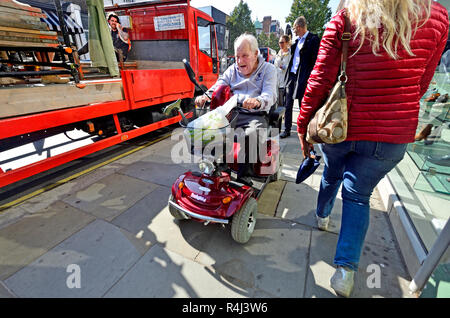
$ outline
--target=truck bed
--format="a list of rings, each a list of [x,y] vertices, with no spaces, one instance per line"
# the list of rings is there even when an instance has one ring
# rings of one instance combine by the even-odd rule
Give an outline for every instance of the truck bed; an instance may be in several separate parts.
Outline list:
[[[63,84],[50,84],[18,85],[0,88],[0,99],[3,103],[0,107],[0,119],[10,117],[43,112],[48,111],[105,102],[123,100],[125,99],[122,79],[118,78],[109,78],[104,73],[101,78],[95,79],[95,74],[89,73],[84,75],[88,78],[93,75],[92,79],[80,81],[86,85],[85,89],[80,89],[74,86],[73,83]],[[129,61],[127,65],[126,69],[144,70],[163,70],[184,69],[183,62],[153,61]],[[148,88],[145,88],[145,95],[149,94]],[[88,64],[83,66],[88,68]]]
[[[38,84],[32,85],[18,85],[11,87],[0,88],[0,99],[3,103],[0,107],[0,118],[10,117],[42,112],[71,107],[110,101],[123,100],[124,98],[122,83],[121,79],[104,79],[100,80],[93,80],[81,81],[87,85],[84,89],[80,89],[71,84],[46,84],[44,87]]]

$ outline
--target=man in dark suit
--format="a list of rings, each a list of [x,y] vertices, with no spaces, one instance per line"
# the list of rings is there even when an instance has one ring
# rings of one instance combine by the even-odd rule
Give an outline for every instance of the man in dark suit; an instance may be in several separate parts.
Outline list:
[[[290,133],[292,125],[292,113],[294,100],[298,99],[300,104],[306,88],[307,82],[316,60],[319,48],[320,40],[318,36],[308,31],[306,19],[302,16],[301,16],[294,21],[293,30],[298,37],[294,44],[291,47],[291,57],[286,74],[287,78],[286,93],[285,131],[280,134],[281,139],[290,136]]]

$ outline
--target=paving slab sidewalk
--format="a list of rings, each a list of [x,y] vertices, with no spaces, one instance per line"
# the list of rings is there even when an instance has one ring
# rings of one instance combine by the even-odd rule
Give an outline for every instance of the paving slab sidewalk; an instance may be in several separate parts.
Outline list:
[[[241,245],[232,240],[229,228],[215,224],[205,225],[191,221],[175,221],[168,211],[167,204],[171,183],[182,172],[195,166],[188,164],[176,164],[170,160],[171,149],[177,140],[166,139],[31,199],[18,206],[0,213],[0,297],[250,297],[254,298],[277,297],[288,298],[337,297],[328,284],[334,270],[333,259],[340,226],[341,201],[339,196],[332,211],[330,232],[319,231],[315,225],[314,212],[322,167],[302,184],[296,185],[294,179],[300,162],[299,145],[296,134],[280,141],[285,160],[281,180],[270,184],[259,199],[258,218],[253,236],[247,244]],[[352,297],[411,297],[408,291],[408,275],[379,195],[376,191],[371,201],[371,215],[370,224]],[[373,268],[380,271],[380,284],[373,287]]]

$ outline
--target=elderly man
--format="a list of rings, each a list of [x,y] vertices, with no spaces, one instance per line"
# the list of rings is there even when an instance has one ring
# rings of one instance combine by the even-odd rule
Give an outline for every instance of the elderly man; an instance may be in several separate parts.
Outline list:
[[[255,131],[255,128],[268,128],[267,116],[270,110],[271,106],[275,104],[277,97],[277,72],[275,66],[269,63],[264,61],[263,57],[259,55],[259,49],[257,41],[253,35],[248,34],[244,34],[235,39],[234,46],[236,62],[230,66],[212,87],[206,92],[210,97],[212,93],[219,85],[226,85],[230,87],[233,94],[238,96],[238,102],[243,104],[238,110],[239,110],[236,126],[245,129],[246,136]],[[244,181],[244,177],[248,172],[249,164],[243,164],[239,166],[238,177]],[[203,106],[205,102],[209,100],[208,96],[203,95],[196,98],[195,104],[199,106]]]

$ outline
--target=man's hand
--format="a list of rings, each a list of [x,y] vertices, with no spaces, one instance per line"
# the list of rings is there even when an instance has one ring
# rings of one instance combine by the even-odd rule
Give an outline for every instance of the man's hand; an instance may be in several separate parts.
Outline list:
[[[250,109],[259,108],[261,105],[260,101],[256,98],[247,98],[243,103],[243,108],[248,109]]]
[[[198,96],[195,100],[195,105],[201,107],[203,107],[207,100],[208,102],[209,98],[205,95],[200,95],[202,96]]]
[[[119,33],[123,40],[127,41],[129,37],[128,32],[124,31],[122,26],[120,25],[122,24],[117,23],[116,25]]]
[[[310,157],[310,152],[314,150],[314,146],[306,141],[306,135],[298,133],[298,137],[300,142],[301,147],[303,156],[305,158]]]

